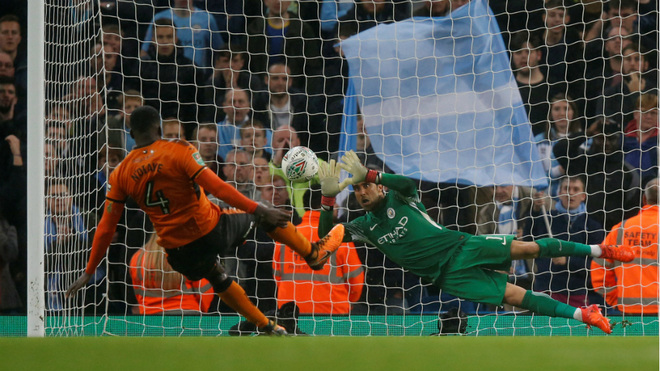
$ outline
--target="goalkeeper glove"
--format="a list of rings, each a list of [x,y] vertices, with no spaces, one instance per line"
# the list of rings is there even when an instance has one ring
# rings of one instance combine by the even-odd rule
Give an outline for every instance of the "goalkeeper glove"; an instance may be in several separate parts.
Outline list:
[[[365,181],[368,173],[368,169],[363,165],[355,152],[351,150],[345,154],[342,158],[342,163],[339,163],[341,167],[352,175],[350,179],[351,184],[358,184]]]
[[[344,189],[350,183],[350,179],[346,179],[340,183],[339,180],[341,168],[339,163],[336,163],[334,159],[327,162],[323,162],[319,163],[319,168],[318,175],[321,186],[322,195],[330,198],[334,197]]]

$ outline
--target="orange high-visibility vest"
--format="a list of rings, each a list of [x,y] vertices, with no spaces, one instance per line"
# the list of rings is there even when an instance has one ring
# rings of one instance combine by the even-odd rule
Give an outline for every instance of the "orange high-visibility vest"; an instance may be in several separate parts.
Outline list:
[[[273,266],[277,287],[277,307],[294,300],[302,313],[329,314],[346,314],[350,312],[351,303],[357,301],[361,295],[364,282],[364,270],[361,262],[352,243],[341,245],[336,253],[331,257],[322,270],[314,271],[309,267],[303,257],[278,242],[275,248]],[[311,241],[318,241],[318,223],[321,213],[317,211],[307,211],[303,217],[303,222],[296,227],[303,235]]]
[[[201,312],[207,312],[215,295],[212,286],[208,280],[204,279],[197,281],[190,281],[184,277],[179,288],[172,290],[163,290],[161,282],[148,282],[149,270],[153,270],[153,267],[145,267],[143,259],[145,250],[141,249],[132,256],[129,268],[130,273],[133,283],[133,287],[138,304],[139,314],[159,314],[163,313],[168,314],[198,314]]]
[[[606,298],[606,302],[626,314],[651,314],[658,313],[659,298],[658,239],[659,228],[658,221],[659,205],[650,205],[644,207],[638,215],[626,220],[615,226],[605,239],[604,244],[609,245],[629,245],[635,249],[635,259],[629,263],[623,263],[604,259],[594,258],[591,265],[591,278],[594,289]]]

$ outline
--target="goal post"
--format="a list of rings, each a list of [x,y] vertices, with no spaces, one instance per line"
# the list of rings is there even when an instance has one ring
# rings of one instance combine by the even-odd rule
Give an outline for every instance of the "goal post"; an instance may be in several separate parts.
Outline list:
[[[44,157],[43,153],[44,131],[41,123],[45,121],[45,71],[46,67],[44,58],[45,40],[44,14],[46,9],[43,0],[29,0],[28,15],[30,19],[28,26],[28,52],[28,88],[30,92],[30,98],[28,102],[28,122],[33,124],[28,126],[28,183],[28,209],[33,211],[28,213],[28,290],[27,335],[33,337],[43,337],[45,333],[44,261],[44,241],[43,237],[45,201],[44,196]]]
[[[551,236],[567,239],[598,236],[578,242],[598,244],[617,222],[636,214],[642,206],[643,181],[657,174],[659,142],[610,150],[594,142],[618,136],[620,145],[642,132],[632,122],[657,112],[658,48],[648,50],[647,38],[657,36],[640,17],[654,15],[638,5],[639,23],[615,16],[604,23],[622,25],[595,31],[602,14],[577,2],[549,0],[528,10],[490,2],[483,0],[426,2],[386,0],[384,8],[371,2],[298,0],[286,10],[277,8],[236,8],[234,2],[175,0],[150,5],[123,0],[117,2],[29,0],[29,10],[28,283],[27,335],[32,336],[122,335],[135,336],[234,335],[241,319],[212,294],[208,281],[191,282],[171,270],[162,249],[154,243],[152,223],[134,202],[128,201],[111,246],[91,282],[73,299],[64,299],[66,288],[84,271],[102,209],[109,174],[134,146],[130,133],[130,112],[141,104],[155,106],[161,114],[164,137],[183,138],[195,145],[207,166],[248,197],[293,209],[295,222],[303,226],[314,217],[304,214],[303,195],[311,184],[292,184],[277,175],[278,148],[294,145],[293,135],[278,143],[278,126],[285,124],[298,131],[299,144],[310,147],[324,160],[335,159],[348,149],[357,151],[368,167],[414,178],[430,222],[471,234],[515,235],[525,241]],[[313,273],[258,229],[247,236],[245,244],[225,252],[222,258],[227,271],[261,310],[286,322],[294,311],[291,306],[278,307],[295,296],[301,310],[298,328],[311,335],[427,335],[437,332],[439,322],[459,330],[467,313],[468,335],[592,335],[579,321],[532,315],[518,308],[473,303],[453,297],[388,259],[375,247],[358,244],[344,246],[323,271]],[[591,259],[533,260],[513,262],[508,281],[580,306],[597,302],[620,324],[615,335],[657,335],[657,318],[645,313],[621,313],[617,304],[595,294],[591,279]],[[566,174],[580,182],[584,203],[566,208],[562,188]],[[344,223],[364,214],[347,189],[336,206]],[[657,86],[631,93],[625,83],[630,76],[641,76]],[[632,55],[649,59],[632,68]],[[569,23],[555,24],[560,11]],[[617,267],[604,266],[610,280]],[[639,298],[640,302],[658,302],[658,297]],[[564,37],[553,34],[558,27],[565,30]],[[592,161],[602,158],[600,171]],[[583,229],[571,229],[576,219]],[[288,289],[292,296],[277,296]]]

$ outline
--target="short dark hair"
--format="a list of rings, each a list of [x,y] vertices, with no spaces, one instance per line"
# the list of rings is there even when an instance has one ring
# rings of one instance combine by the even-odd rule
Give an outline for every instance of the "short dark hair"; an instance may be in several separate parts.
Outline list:
[[[519,31],[515,33],[511,36],[509,44],[511,52],[517,51],[521,49],[525,43],[529,44],[530,48],[534,49],[538,48],[541,44],[537,37],[533,36],[529,31],[523,30],[524,31]]]
[[[317,210],[321,208],[321,202],[322,196],[321,187],[318,183],[314,185],[310,186],[310,188],[304,193],[303,198],[303,202],[305,210]]]
[[[0,24],[7,22],[15,22],[21,25],[21,22],[19,17],[13,14],[7,14],[7,15],[0,17]]]
[[[134,110],[131,116],[131,128],[134,132],[139,133],[144,133],[149,131],[152,127],[156,126],[160,126],[161,118],[158,112],[155,108],[151,106],[146,105],[138,107]]]
[[[175,27],[174,23],[173,23],[172,19],[166,18],[160,18],[154,22],[154,24],[156,27],[160,26],[164,26]]]

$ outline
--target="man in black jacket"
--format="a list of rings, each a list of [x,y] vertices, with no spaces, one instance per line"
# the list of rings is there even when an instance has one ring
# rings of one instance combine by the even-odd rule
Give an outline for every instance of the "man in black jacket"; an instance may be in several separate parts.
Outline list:
[[[175,28],[170,19],[160,19],[155,22],[155,44],[149,49],[147,57],[143,58],[141,65],[142,93],[147,104],[152,106],[161,112],[162,117],[177,117],[180,121],[187,122],[197,121],[197,86],[201,85],[201,75],[193,65],[192,61],[183,56],[183,52],[177,43]]]
[[[608,230],[621,221],[635,214],[639,207],[639,178],[633,168],[625,163],[621,146],[619,126],[614,122],[598,120],[587,129],[586,136],[582,133],[562,139],[553,148],[553,154],[565,171],[566,175],[573,176],[581,175],[586,177],[586,192],[588,196],[586,203],[587,211]],[[586,150],[584,145],[588,138],[593,139],[591,144]]]

